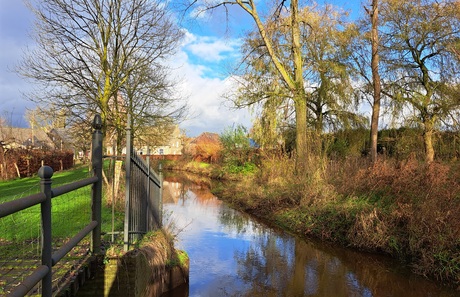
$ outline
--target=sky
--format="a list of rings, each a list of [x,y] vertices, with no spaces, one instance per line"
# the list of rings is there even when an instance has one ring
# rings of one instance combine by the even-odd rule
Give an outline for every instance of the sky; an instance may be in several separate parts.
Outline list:
[[[181,78],[181,83],[177,89],[187,101],[190,108],[189,117],[179,124],[189,137],[194,137],[204,132],[222,133],[226,129],[240,124],[247,128],[251,128],[251,116],[248,110],[236,110],[223,98],[223,94],[235,87],[229,78],[229,66],[237,62],[240,56],[239,49],[244,32],[252,28],[253,24],[249,18],[242,10],[235,7],[227,20],[224,13],[218,11],[210,15],[202,15],[194,21],[181,23],[184,29],[186,36],[177,52],[170,62],[175,70],[175,75]],[[29,83],[14,72],[15,65],[20,61],[23,51],[34,45],[30,33],[33,28],[34,17],[22,0],[0,0],[0,116],[6,119],[13,126],[24,127],[28,126],[24,113],[27,108],[34,108],[34,103],[25,99],[23,93],[30,88]],[[328,2],[355,13],[361,9],[361,0],[342,1],[338,0],[329,0]]]

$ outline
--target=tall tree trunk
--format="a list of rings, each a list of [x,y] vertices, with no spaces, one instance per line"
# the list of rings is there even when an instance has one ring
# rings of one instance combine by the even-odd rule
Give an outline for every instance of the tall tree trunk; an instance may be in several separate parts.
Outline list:
[[[433,125],[431,121],[432,120],[426,120],[424,123],[424,131],[423,135],[425,152],[425,162],[430,163],[434,161],[434,150],[432,138],[433,138]]]
[[[303,67],[301,47],[301,42],[300,21],[298,18],[298,0],[292,0],[290,4],[291,14],[292,55],[294,67],[294,81],[293,98],[295,103],[296,121],[296,152],[297,156],[296,163],[296,169],[297,173],[304,173],[307,167],[308,155],[312,150],[308,150],[307,135],[307,110],[303,74]]]
[[[371,144],[370,153],[372,162],[375,163],[377,159],[377,149],[378,131],[379,115],[380,111],[381,89],[379,70],[379,53],[378,46],[379,48],[378,29],[378,0],[372,0],[372,12],[370,13],[372,25],[372,32],[371,36],[372,40],[372,59],[371,64],[372,70],[374,98],[372,109],[371,125],[370,140]]]
[[[295,100],[296,126],[296,172],[300,174],[300,173],[304,173],[307,167],[308,154],[310,153],[308,148],[307,135],[307,112],[306,101],[305,96],[296,95]]]
[[[294,101],[296,117],[296,172],[299,174],[303,173],[307,167],[308,153],[309,153],[307,139],[307,110],[304,85],[302,56],[301,47],[301,38],[300,23],[298,7],[299,5],[298,0],[293,0],[290,2],[291,18],[291,56],[294,67],[293,71],[288,71],[284,65],[280,62],[272,43],[256,10],[256,6],[253,1],[236,0],[237,3],[250,14],[255,22],[268,53],[275,67],[284,81],[290,89]],[[249,4],[250,8],[244,4]]]

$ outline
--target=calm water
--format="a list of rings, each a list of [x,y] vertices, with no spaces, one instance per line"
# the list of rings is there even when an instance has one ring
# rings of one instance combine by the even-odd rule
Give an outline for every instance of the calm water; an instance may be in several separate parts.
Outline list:
[[[322,244],[298,239],[284,232],[270,228],[246,215],[231,209],[210,193],[207,187],[177,177],[173,179],[166,178],[164,185],[164,207],[166,221],[173,221],[178,235],[177,247],[186,251],[190,258],[190,285],[173,291],[169,296],[326,296],[405,296],[409,297],[432,296],[460,296],[460,292],[455,292],[412,274],[395,262],[383,257],[355,252]]]

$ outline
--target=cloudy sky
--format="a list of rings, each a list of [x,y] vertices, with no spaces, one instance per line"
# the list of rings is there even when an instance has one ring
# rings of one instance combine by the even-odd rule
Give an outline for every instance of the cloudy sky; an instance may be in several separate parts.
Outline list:
[[[247,110],[235,110],[222,98],[222,94],[226,92],[231,86],[228,76],[228,68],[239,59],[239,48],[244,32],[252,27],[251,21],[243,11],[235,8],[231,12],[229,20],[222,12],[216,12],[211,15],[201,15],[195,22],[184,22],[183,25],[186,35],[181,47],[171,61],[177,71],[177,75],[182,77],[182,84],[178,90],[186,96],[190,107],[190,118],[181,123],[181,127],[186,131],[188,136],[196,136],[204,131],[221,133],[225,128],[240,124],[249,128],[251,124],[251,118]],[[34,104],[24,99],[22,92],[29,88],[28,83],[18,76],[13,70],[27,46],[34,46],[29,34],[33,25],[33,16],[21,0],[0,0],[0,116],[6,118],[12,125],[26,127],[27,123],[24,117],[25,108],[33,108]],[[360,0],[348,1],[337,1],[329,1],[348,9],[357,6]]]
[[[31,107],[34,105],[25,100],[21,94],[21,90],[27,89],[27,84],[12,71],[20,56],[25,46],[30,43],[30,39],[27,33],[32,24],[32,15],[27,9],[21,1],[2,0],[0,3],[0,116],[8,119],[14,126],[22,126],[26,125],[23,115],[25,107]]]

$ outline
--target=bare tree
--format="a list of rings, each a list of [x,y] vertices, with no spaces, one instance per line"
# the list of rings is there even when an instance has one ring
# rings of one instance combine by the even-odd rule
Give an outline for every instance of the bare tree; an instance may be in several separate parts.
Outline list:
[[[36,16],[36,23],[34,35],[37,46],[27,51],[22,62],[18,67],[18,72],[37,83],[37,89],[28,95],[33,100],[44,105],[51,104],[65,110],[70,119],[78,123],[82,119],[92,119],[91,115],[97,112],[101,113],[105,128],[119,130],[127,113],[134,110],[126,108],[128,99],[121,96],[123,88],[127,88],[127,84],[136,84],[135,79],[141,77],[140,72],[159,70],[166,58],[173,54],[183,34],[173,20],[162,0],[134,0],[130,1],[108,0],[97,1],[87,0],[38,0],[29,5]],[[155,114],[145,111],[136,117],[154,117],[163,111],[156,110]],[[149,76],[150,83],[154,84],[158,78]],[[167,87],[157,91],[168,91]],[[152,104],[151,100],[142,104]]]
[[[460,36],[460,7],[457,1],[436,1],[428,0],[406,1],[386,0],[381,2],[381,14],[385,28],[381,31],[382,41],[382,62],[387,64],[387,71],[389,76],[383,85],[384,87],[382,91],[391,96],[393,104],[402,112],[408,109],[413,111],[412,121],[422,127],[425,152],[425,158],[427,162],[432,162],[435,155],[433,141],[433,136],[441,120],[460,109],[460,102],[456,96],[452,96],[452,90],[457,86],[460,64],[450,49],[453,40],[457,40]]]
[[[57,109],[54,105],[50,105],[44,108],[37,106],[33,109],[27,109],[25,116],[28,122],[30,127],[42,129],[45,133],[49,133],[52,129],[57,128],[65,128],[66,120],[65,112],[63,110]]]

